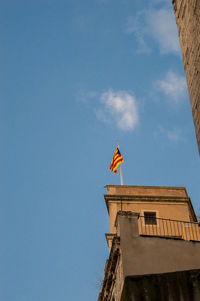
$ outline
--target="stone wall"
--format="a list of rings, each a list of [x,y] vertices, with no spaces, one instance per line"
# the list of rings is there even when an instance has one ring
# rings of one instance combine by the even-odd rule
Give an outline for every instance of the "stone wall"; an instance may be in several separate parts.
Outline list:
[[[120,246],[120,242],[119,237],[114,236],[113,240],[109,258],[106,262],[104,273],[104,278],[101,291],[98,297],[98,301],[120,301],[121,292],[123,288],[123,279],[124,279],[123,275],[122,264]]]
[[[183,60],[185,72],[189,94],[194,122],[197,140],[200,155],[200,0],[172,0],[173,5],[179,34],[179,37]]]
[[[115,282],[113,290],[112,298],[111,301],[113,300],[118,301],[122,300],[121,299],[121,297],[124,281],[123,273],[122,260],[121,256],[120,256],[116,269],[115,278]]]
[[[144,300],[153,301],[200,301],[200,270],[194,270],[192,271],[187,271],[171,273],[155,275],[150,275],[135,277],[126,278],[122,297],[120,301],[146,301]]]

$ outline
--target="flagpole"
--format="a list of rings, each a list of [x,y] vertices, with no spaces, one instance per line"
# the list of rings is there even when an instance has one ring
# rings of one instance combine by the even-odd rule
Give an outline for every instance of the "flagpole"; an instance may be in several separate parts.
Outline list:
[[[121,185],[123,185],[122,171],[121,164],[120,165],[120,175]]]
[[[121,185],[123,185],[122,171],[121,163],[119,167],[120,167],[120,177]],[[119,149],[119,140],[117,140],[117,146]]]

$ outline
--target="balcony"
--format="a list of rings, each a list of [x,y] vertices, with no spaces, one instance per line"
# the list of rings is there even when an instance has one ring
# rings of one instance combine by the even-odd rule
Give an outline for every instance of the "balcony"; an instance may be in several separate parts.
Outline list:
[[[153,216],[139,216],[138,219],[139,236],[147,236],[154,237],[179,239],[189,241],[199,242],[200,240],[200,223],[196,222],[189,222],[177,220],[167,219],[161,218],[157,218]]]

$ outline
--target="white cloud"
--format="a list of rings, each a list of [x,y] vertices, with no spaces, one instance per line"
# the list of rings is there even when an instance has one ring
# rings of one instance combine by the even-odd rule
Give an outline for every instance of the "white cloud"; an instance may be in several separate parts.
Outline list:
[[[144,16],[143,12],[139,12],[136,16],[135,18],[131,17],[128,18],[124,28],[125,33],[130,34],[134,34],[138,44],[138,47],[137,52],[142,53],[147,53],[151,52],[151,49],[147,44],[145,37],[146,32],[146,28],[144,26],[142,29],[142,23],[144,23]]]
[[[97,111],[97,115],[103,122],[107,122],[117,126],[120,130],[127,131],[134,130],[139,121],[137,104],[134,96],[130,94],[125,91],[116,91],[116,92],[111,89],[101,95],[100,97],[100,101],[103,106],[103,108]]]
[[[175,73],[171,71],[169,71],[166,75],[164,79],[156,82],[156,88],[160,91],[166,96],[170,98],[170,100],[172,100],[177,103],[184,99],[185,99],[187,91],[186,80],[185,82],[185,77]]]
[[[185,139],[183,139],[183,134],[181,130],[177,128],[171,129],[170,130],[166,129],[161,126],[159,126],[157,131],[153,134],[155,134],[155,136],[162,135],[166,136],[170,141],[176,143]]]
[[[156,10],[151,12],[153,13],[148,14],[147,19],[148,17],[148,24],[149,24],[152,31],[152,35],[154,39],[158,41],[160,48],[161,53],[165,54],[166,53],[172,53],[179,54],[180,50],[179,49],[179,44],[177,30],[175,20],[173,13],[174,12],[167,9],[161,9],[157,11]]]
[[[138,43],[138,52],[150,52],[150,40],[154,41],[158,44],[161,54],[180,54],[180,50],[177,29],[174,15],[172,9],[166,8],[165,7],[160,9],[152,9],[141,11],[134,17],[129,17],[125,25],[124,29],[127,34],[134,34]]]

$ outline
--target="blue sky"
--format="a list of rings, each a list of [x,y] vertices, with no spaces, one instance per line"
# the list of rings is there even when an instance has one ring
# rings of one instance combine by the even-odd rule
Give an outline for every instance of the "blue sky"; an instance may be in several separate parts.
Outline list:
[[[0,79],[0,130],[2,145],[0,149],[1,158],[0,189],[1,193],[0,210],[0,297],[1,301],[76,301],[81,300],[92,301],[97,299],[99,282],[103,277],[104,264],[108,254],[104,233],[109,231],[109,222],[103,196],[105,184],[120,184],[119,174],[113,175],[109,170],[110,163],[119,138],[120,150],[124,158],[123,170],[124,184],[131,185],[185,186],[192,200],[197,213],[200,206],[199,158],[191,112],[178,40],[178,36],[170,0],[84,0],[46,0],[24,1],[2,0],[0,6],[0,46],[0,62],[1,66]]]

